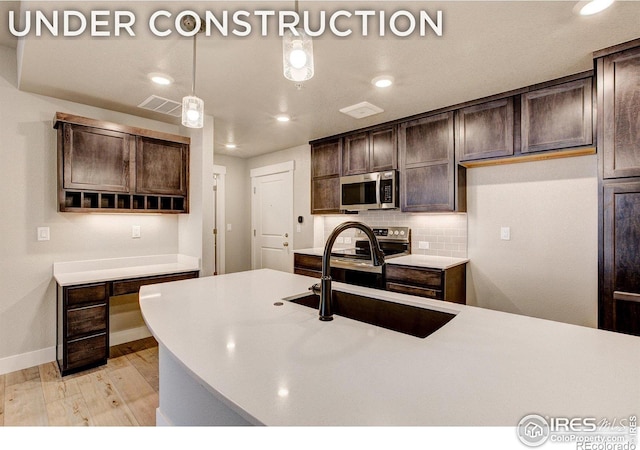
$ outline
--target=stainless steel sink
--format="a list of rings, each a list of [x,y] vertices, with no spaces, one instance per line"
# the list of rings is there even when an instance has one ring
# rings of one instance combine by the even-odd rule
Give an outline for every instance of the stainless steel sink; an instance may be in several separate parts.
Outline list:
[[[362,322],[421,338],[425,338],[446,324],[455,317],[455,314],[432,310],[338,291],[334,290],[332,294],[332,304],[334,313],[338,315]],[[319,310],[319,295],[310,294],[288,300],[291,302]]]

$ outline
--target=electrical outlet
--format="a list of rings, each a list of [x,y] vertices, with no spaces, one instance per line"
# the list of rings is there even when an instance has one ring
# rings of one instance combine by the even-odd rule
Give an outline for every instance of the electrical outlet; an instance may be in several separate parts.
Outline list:
[[[133,225],[132,228],[132,238],[137,239],[141,238],[141,227],[138,225]]]
[[[226,226],[226,231],[230,231],[228,232],[232,231],[232,224],[230,223],[229,222]]]
[[[501,240],[510,240],[510,227],[501,227],[500,232],[500,236]]]
[[[345,237],[344,239],[344,243],[346,244],[350,244],[351,242],[351,237]]]
[[[344,238],[343,237],[339,237],[336,239],[336,243],[341,244],[345,243],[344,242]]]
[[[48,227],[38,227],[37,230],[37,240],[40,241],[49,241],[50,239],[50,228]]]
[[[427,241],[418,241],[419,249],[429,249],[429,242]]]

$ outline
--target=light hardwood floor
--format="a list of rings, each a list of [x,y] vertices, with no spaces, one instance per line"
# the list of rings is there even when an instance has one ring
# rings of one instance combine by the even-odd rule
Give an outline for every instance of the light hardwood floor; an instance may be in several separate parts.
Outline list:
[[[105,366],[62,377],[55,362],[49,363],[0,376],[0,426],[155,426],[155,411],[158,406],[158,344],[152,337],[110,348],[110,358]]]

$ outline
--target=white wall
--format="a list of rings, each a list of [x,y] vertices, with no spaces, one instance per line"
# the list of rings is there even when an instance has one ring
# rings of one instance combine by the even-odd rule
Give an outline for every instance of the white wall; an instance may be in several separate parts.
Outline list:
[[[251,220],[249,188],[250,184],[248,180],[247,160],[230,156],[214,154],[215,164],[226,167],[225,182],[225,223],[218,226],[224,234],[225,242],[225,272],[230,273],[251,270],[250,244],[251,246],[250,229]],[[227,225],[231,225],[231,230],[228,230]]]
[[[597,231],[598,203],[596,170],[597,156],[586,156],[573,158],[470,169],[467,173],[468,217],[468,254],[470,261],[467,273],[467,304],[498,310],[592,327],[597,327],[597,248],[598,238]],[[503,225],[511,228],[511,241],[500,240],[500,229]]]
[[[179,230],[177,215],[124,215],[57,213],[57,186],[56,133],[52,126],[53,115],[58,111],[176,134],[184,134],[180,127],[129,115],[22,92],[16,88],[16,50],[0,46],[0,152],[2,163],[0,167],[2,218],[0,222],[0,369],[26,353],[32,360],[49,361],[55,359],[56,291],[52,273],[52,262],[60,261],[175,253],[179,250],[178,236]],[[51,241],[37,242],[35,229],[40,226],[48,226],[51,230]],[[142,239],[131,239],[131,225],[141,225]]]
[[[199,257],[201,262],[201,269],[200,276],[213,276],[214,268],[213,216],[213,175],[214,121],[212,116],[205,116],[204,127],[200,129],[182,129],[191,137],[190,154],[190,169],[189,214],[179,216],[179,253]]]
[[[314,222],[310,212],[310,148],[308,144],[246,159],[225,155],[214,155],[215,164],[227,167],[225,207],[226,223],[231,225],[231,232],[225,227],[225,242],[226,248],[225,255],[226,273],[251,270],[251,199],[250,192],[251,184],[250,173],[252,169],[290,161],[294,161],[294,224],[293,249],[313,247],[314,233]],[[298,233],[296,229],[298,216],[303,216],[303,222]]]

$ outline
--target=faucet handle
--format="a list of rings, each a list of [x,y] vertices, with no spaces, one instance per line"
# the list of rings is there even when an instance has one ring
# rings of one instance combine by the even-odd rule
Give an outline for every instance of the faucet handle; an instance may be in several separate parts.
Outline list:
[[[308,288],[310,289],[309,290],[313,292],[313,294],[318,295],[320,295],[321,291],[321,288],[319,283],[317,283]]]

